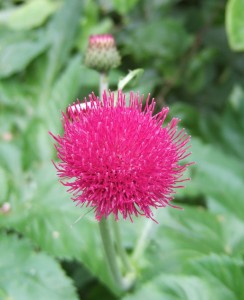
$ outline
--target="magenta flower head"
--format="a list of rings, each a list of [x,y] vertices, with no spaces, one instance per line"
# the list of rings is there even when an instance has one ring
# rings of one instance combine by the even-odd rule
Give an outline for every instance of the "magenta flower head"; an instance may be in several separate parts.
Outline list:
[[[60,136],[51,134],[56,142],[57,155],[61,162],[55,165],[62,183],[68,187],[68,191],[73,194],[73,200],[79,205],[84,205],[94,208],[97,221],[103,217],[107,218],[112,213],[117,221],[120,214],[125,219],[140,215],[153,219],[152,208],[164,207],[168,205],[176,207],[170,204],[176,187],[182,187],[177,184],[184,181],[181,177],[189,164],[181,164],[182,160],[188,155],[188,143],[190,138],[183,130],[177,131],[178,119],[174,118],[166,125],[163,125],[169,109],[164,107],[158,114],[153,115],[155,100],[150,101],[150,95],[146,100],[144,109],[143,106],[143,97],[131,92],[128,106],[126,103],[126,96],[119,91],[117,102],[113,93],[104,92],[102,101],[93,94],[89,96],[89,100],[81,104],[79,102],[69,107],[63,117],[64,135]]]

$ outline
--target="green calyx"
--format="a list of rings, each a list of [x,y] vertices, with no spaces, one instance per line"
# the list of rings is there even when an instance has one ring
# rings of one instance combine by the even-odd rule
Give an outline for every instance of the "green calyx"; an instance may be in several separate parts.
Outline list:
[[[90,68],[94,69],[100,72],[106,72],[113,68],[114,68],[120,65],[121,59],[121,58],[118,51],[117,51],[116,47],[103,47],[105,48],[97,47],[89,47],[87,50],[84,61],[85,65]]]

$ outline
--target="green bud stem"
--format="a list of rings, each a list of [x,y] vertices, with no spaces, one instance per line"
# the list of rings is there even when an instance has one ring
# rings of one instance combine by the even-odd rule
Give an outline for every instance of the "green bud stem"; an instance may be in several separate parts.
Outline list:
[[[108,88],[108,74],[105,72],[101,72],[100,75],[100,79],[99,90],[100,100],[101,100],[105,89],[107,92]]]

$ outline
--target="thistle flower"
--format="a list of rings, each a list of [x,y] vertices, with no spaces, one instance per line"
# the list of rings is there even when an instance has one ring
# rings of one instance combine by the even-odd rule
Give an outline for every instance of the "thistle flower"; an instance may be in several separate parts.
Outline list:
[[[67,111],[63,116],[63,122],[64,132],[63,136],[51,134],[56,141],[57,156],[62,161],[55,165],[62,183],[69,188],[68,192],[73,194],[73,200],[79,205],[84,205],[94,208],[97,221],[103,217],[107,218],[112,213],[117,221],[121,213],[124,219],[140,215],[153,219],[152,208],[171,206],[170,202],[173,198],[174,188],[181,187],[178,183],[184,181],[181,177],[189,164],[179,164],[188,154],[187,150],[190,137],[183,130],[177,131],[178,119],[173,118],[167,125],[163,125],[169,109],[164,107],[158,114],[153,115],[155,100],[150,101],[150,94],[147,99],[143,110],[143,97],[131,92],[128,107],[126,103],[126,96],[119,91],[117,103],[113,93],[108,94],[104,93],[101,101],[93,94],[88,97],[90,101],[80,104],[79,102],[69,107]]]
[[[84,62],[87,67],[92,68],[100,72],[106,72],[113,68],[117,67],[120,63],[121,59],[116,47],[115,41],[112,35],[106,34],[102,35],[94,35],[90,36],[89,41],[88,49],[86,51]]]

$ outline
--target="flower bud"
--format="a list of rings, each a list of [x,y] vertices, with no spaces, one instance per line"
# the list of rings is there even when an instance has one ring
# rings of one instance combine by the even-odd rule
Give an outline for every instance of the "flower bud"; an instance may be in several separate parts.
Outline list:
[[[89,41],[89,45],[86,52],[84,62],[87,67],[94,69],[100,72],[106,72],[113,68],[117,67],[120,63],[121,59],[118,51],[115,44],[115,41],[112,35],[107,34],[105,35],[94,35],[90,36]]]

